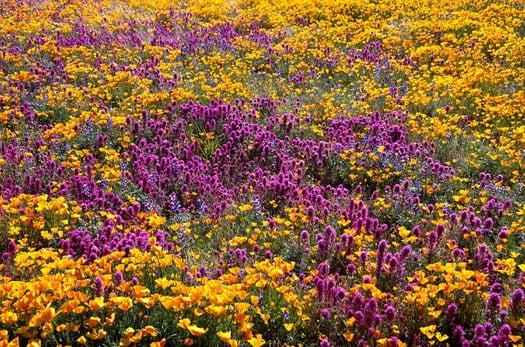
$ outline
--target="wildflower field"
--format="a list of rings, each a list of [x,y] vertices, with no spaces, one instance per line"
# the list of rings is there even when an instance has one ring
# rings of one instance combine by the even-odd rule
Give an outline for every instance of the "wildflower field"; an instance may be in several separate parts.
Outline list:
[[[525,338],[525,4],[522,0],[293,0],[281,1],[259,0],[0,0],[0,346],[516,346],[523,345]]]

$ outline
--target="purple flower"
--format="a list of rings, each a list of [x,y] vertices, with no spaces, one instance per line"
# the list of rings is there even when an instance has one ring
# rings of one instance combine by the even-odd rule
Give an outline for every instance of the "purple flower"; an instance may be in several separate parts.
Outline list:
[[[94,290],[95,296],[99,297],[102,296],[103,292],[103,281],[101,277],[96,277],[94,281]]]
[[[457,305],[454,303],[452,303],[448,305],[446,312],[446,316],[447,322],[451,322],[453,321],[455,316],[457,313]]]
[[[516,310],[519,309],[525,298],[525,294],[523,290],[520,288],[518,288],[512,292],[511,297],[510,295],[511,301],[512,309]]]
[[[122,272],[118,271],[116,271],[113,276],[114,281],[116,286],[118,286],[123,283],[123,279],[124,280]]]
[[[508,232],[506,228],[503,228],[498,234],[498,238],[501,239],[507,239],[509,236]]]
[[[457,342],[460,342],[464,340],[465,333],[463,327],[460,325],[456,325],[453,332],[453,340]]]
[[[410,245],[405,245],[401,250],[401,259],[405,259],[412,253],[412,249]]]
[[[99,256],[95,253],[90,253],[88,257],[88,259],[89,263],[93,263],[98,257]]]
[[[512,328],[507,324],[503,324],[500,328],[498,332],[498,335],[501,337],[507,337],[512,334]]]
[[[493,227],[494,223],[492,218],[488,217],[488,219],[487,217],[483,223],[483,226],[487,229],[491,229]]]
[[[331,226],[329,225],[325,228],[324,233],[327,237],[329,241],[333,241],[335,239],[336,233],[335,229]]]
[[[492,292],[501,294],[503,292],[504,288],[502,284],[498,282],[496,282],[491,285],[490,290]]]
[[[501,305],[501,299],[499,294],[495,292],[491,292],[493,293],[490,293],[486,303],[486,309],[489,313],[493,314],[500,311],[499,310]]]
[[[11,254],[10,256],[9,252],[3,252],[2,255],[2,259],[4,262],[8,262],[11,258]]]
[[[354,317],[356,321],[358,324],[362,324],[364,320],[364,316],[362,312],[363,311],[355,311],[354,313]]]
[[[396,311],[394,307],[393,306],[387,305],[386,309],[385,307],[384,315],[387,320],[390,321],[394,320],[394,319],[396,315]]]
[[[336,293],[335,295],[337,299],[341,300],[345,298],[346,294],[346,290],[342,287],[337,287]]]
[[[488,345],[490,347],[497,347],[502,346],[500,339],[498,336],[492,336],[489,338]]]
[[[488,335],[492,335],[494,327],[493,323],[488,321],[484,324],[485,329],[485,333]]]
[[[370,298],[372,299],[369,299],[365,306],[365,310],[366,314],[374,314],[377,312],[378,306],[377,300],[374,298]]]
[[[382,258],[386,250],[388,243],[386,240],[383,239],[379,242],[377,250],[378,254],[378,258]]]
[[[9,241],[7,248],[7,252],[11,255],[12,258],[16,253],[17,249],[17,246],[15,242],[13,241]]]
[[[320,343],[320,347],[331,347],[331,345],[328,338],[326,336]]]
[[[301,240],[305,242],[308,241],[309,237],[309,234],[307,230],[302,230],[300,234],[300,236]]]
[[[331,316],[330,310],[326,308],[325,308],[321,310],[321,317],[326,320],[328,320]]]
[[[476,337],[483,337],[485,334],[485,329],[484,325],[478,323],[474,329],[474,333]]]
[[[433,245],[433,244],[437,243],[438,239],[438,233],[435,231],[431,231],[428,236],[428,241],[429,245]]]
[[[487,342],[484,336],[476,336],[473,340],[473,345],[476,346],[487,346]]]
[[[319,275],[323,277],[326,277],[330,272],[330,266],[328,262],[326,261],[322,263],[318,266]]]

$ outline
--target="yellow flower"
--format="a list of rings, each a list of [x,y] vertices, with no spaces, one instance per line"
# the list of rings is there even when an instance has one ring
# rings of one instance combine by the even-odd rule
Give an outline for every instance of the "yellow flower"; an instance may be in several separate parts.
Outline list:
[[[249,303],[241,302],[237,302],[239,303],[234,303],[235,311],[240,314],[242,314],[246,312],[249,309],[251,305]]]
[[[250,204],[243,204],[245,205],[240,205],[238,208],[238,209],[240,212],[244,212],[249,211],[253,209],[253,206]]]
[[[347,342],[351,342],[354,338],[355,334],[353,333],[343,333],[343,336]]]
[[[510,338],[513,343],[517,343],[520,339],[521,340],[522,337],[518,335],[509,335],[509,340]]]
[[[17,322],[18,320],[18,316],[15,312],[9,311],[5,312],[0,315],[0,320],[2,323],[3,324],[11,325]]]
[[[33,316],[29,322],[29,327],[37,327],[47,322],[51,322],[54,318],[56,314],[54,308],[48,306]]]
[[[449,338],[448,335],[444,334],[439,333],[441,332],[436,332],[435,336],[438,341],[441,342],[445,341]]]
[[[259,300],[260,300],[258,296],[256,295],[252,295],[251,297],[250,295],[250,300],[252,304],[252,305],[257,306],[259,304]]]
[[[435,337],[436,327],[438,326],[434,325],[428,325],[430,326],[422,327],[421,326],[420,331],[429,339],[433,339],[434,335]]]
[[[132,337],[135,332],[135,329],[133,327],[129,327],[124,331],[125,337],[129,338]]]
[[[211,315],[216,317],[224,315],[227,311],[227,309],[225,306],[215,305],[210,305],[205,308],[205,310],[206,312]]]
[[[159,341],[152,342],[150,345],[150,347],[164,347],[166,343],[166,339],[164,338]]]
[[[440,272],[444,272],[445,270],[445,268],[441,262],[435,262],[437,263],[430,264],[426,266],[426,269],[430,271]]]
[[[264,345],[265,341],[262,337],[262,335],[261,334],[257,334],[256,336],[251,338],[247,341],[251,346],[255,347],[259,347]]]
[[[191,325],[187,327],[187,329],[193,336],[197,336],[197,337],[202,335],[208,331],[208,329],[206,329],[199,327],[195,325]]]
[[[178,326],[183,329],[187,329],[190,325],[191,322],[190,319],[186,318],[182,318],[184,319],[180,319],[177,325]]]
[[[147,288],[143,286],[138,285],[133,287],[132,288],[132,294],[134,299],[142,298],[146,297],[150,295],[150,290]]]
[[[510,277],[514,274],[517,263],[516,262],[513,258],[509,258],[505,259],[497,259],[496,262],[497,268],[496,266],[496,271],[505,274]]]
[[[166,222],[166,218],[162,216],[160,216],[155,213],[156,214],[151,214],[148,218],[148,224],[154,229],[159,227],[165,223]]]
[[[156,328],[150,325],[149,325],[140,330],[143,337],[146,336],[152,336],[154,337],[158,335],[158,332]]]
[[[164,290],[168,288],[174,284],[175,282],[176,281],[165,279],[167,278],[163,277],[155,280],[156,287],[160,288]]]
[[[243,333],[243,338],[246,339],[246,340],[251,338],[252,336],[252,331],[253,323],[247,322],[249,321],[245,321],[243,322],[242,322],[240,327],[238,329],[239,332]]]
[[[402,239],[404,243],[411,243],[417,240],[417,237],[413,236],[410,236],[411,232],[411,230],[404,227],[405,226],[402,226],[398,227],[398,232]]]
[[[19,338],[17,335],[17,337],[10,341],[9,342],[7,345],[7,347],[19,347],[20,345]]]
[[[175,311],[179,311],[184,308],[185,304],[184,302],[184,298],[180,295],[179,295],[175,297],[167,296],[163,296],[159,298],[159,300],[165,309],[172,309]]]
[[[30,347],[40,347],[41,345],[41,340],[39,339],[32,339],[28,342],[27,346]]]
[[[112,326],[115,320],[116,315],[115,312],[112,312],[109,317],[105,317],[104,324],[104,326]]]
[[[96,312],[100,310],[104,307],[104,297],[102,296],[95,298],[89,302],[89,306],[92,311]]]
[[[84,325],[91,329],[92,329],[101,323],[101,318],[99,317],[91,317],[84,321]]]
[[[260,317],[263,321],[265,325],[268,325],[268,322],[270,318],[270,315],[267,313],[258,312]]]
[[[217,335],[221,340],[222,341],[226,343],[231,339],[231,331],[227,331],[225,332],[219,331],[221,332],[217,332]]]
[[[90,332],[86,333],[86,335],[89,339],[94,340],[100,340],[105,338],[107,334],[107,333],[105,330],[101,329],[97,330],[94,330]]]
[[[468,190],[460,190],[459,193],[459,195],[454,195],[453,197],[454,201],[458,202],[462,204],[468,204],[470,200],[470,197],[468,196],[469,192]]]
[[[133,307],[133,302],[131,298],[127,297],[117,296],[118,297],[114,297],[110,298],[110,301],[114,304],[120,309],[124,311],[127,311]]]

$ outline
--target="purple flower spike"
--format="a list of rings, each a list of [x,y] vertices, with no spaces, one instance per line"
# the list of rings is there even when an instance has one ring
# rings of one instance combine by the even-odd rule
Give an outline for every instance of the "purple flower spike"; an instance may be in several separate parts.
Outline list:
[[[324,338],[320,343],[320,347],[331,347],[331,343],[330,343],[328,338]]]
[[[493,227],[494,223],[492,218],[488,217],[483,223],[484,227],[487,229],[491,229]]]
[[[115,285],[118,286],[123,283],[123,279],[124,280],[122,272],[118,271],[117,270],[114,274],[113,278],[114,278]]]
[[[524,291],[520,288],[518,288],[512,292],[511,297],[510,295],[512,308],[514,310],[518,310],[524,301],[525,299],[525,295]]]
[[[300,237],[303,242],[304,242],[308,241],[309,237],[309,234],[307,230],[303,230],[302,232],[301,230]]]
[[[456,304],[454,303],[452,303],[448,305],[446,312],[446,318],[447,322],[452,322],[454,319],[457,313],[458,309]]]
[[[13,241],[9,241],[7,249],[7,251],[11,256],[12,257],[16,254],[17,248],[17,246],[15,242]]]
[[[384,315],[385,319],[389,321],[390,321],[394,320],[396,315],[396,311],[394,307],[389,305],[385,308]]]
[[[491,292],[493,293],[490,293],[486,303],[486,310],[487,314],[492,315],[498,314],[501,307],[501,298],[499,294],[495,292]]]
[[[103,281],[101,277],[96,277],[94,281],[94,290],[95,296],[99,297],[102,296],[103,292]]]
[[[498,333],[498,335],[503,336],[507,336],[511,335],[512,331],[512,329],[509,324],[503,324],[499,330]]]

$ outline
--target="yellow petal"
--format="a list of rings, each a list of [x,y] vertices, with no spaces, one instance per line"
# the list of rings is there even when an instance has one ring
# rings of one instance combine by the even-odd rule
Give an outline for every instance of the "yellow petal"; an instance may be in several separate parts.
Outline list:
[[[189,328],[191,322],[190,319],[186,318],[182,318],[184,319],[180,319],[177,325],[183,329],[188,329],[188,326]]]
[[[231,338],[231,331],[222,332],[221,330],[221,332],[217,332],[218,337],[224,342],[227,343]]]
[[[206,329],[199,327],[195,325],[191,325],[187,327],[187,329],[193,336],[197,336],[197,337],[202,335],[207,332],[208,329]]]

